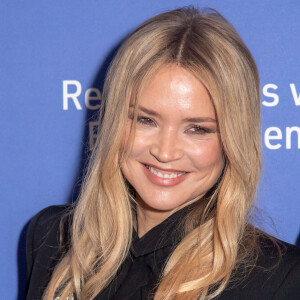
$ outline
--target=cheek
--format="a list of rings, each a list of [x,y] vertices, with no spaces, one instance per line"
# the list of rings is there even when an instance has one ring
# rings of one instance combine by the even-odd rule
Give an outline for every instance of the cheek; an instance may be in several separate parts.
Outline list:
[[[208,171],[216,169],[221,171],[223,169],[224,165],[224,158],[222,149],[219,142],[217,141],[206,141],[202,144],[199,144],[191,149],[190,150],[189,154],[193,161],[195,166],[199,169],[208,169]]]
[[[151,143],[151,141],[147,135],[145,134],[140,134],[138,130],[137,130],[134,137],[130,154],[130,157],[137,157],[143,154],[145,154],[149,148]]]
[[[140,145],[142,144],[137,137],[136,129],[134,133],[132,127],[132,123],[130,122],[128,122],[126,129],[123,136],[122,143],[122,149],[128,156],[127,155],[128,158],[136,156],[136,153],[139,152]],[[128,152],[129,150],[129,154]]]

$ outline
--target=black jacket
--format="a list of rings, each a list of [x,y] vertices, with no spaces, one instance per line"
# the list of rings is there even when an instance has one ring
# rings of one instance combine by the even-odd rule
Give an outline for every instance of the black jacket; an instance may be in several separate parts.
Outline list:
[[[96,300],[146,300],[151,296],[165,262],[171,252],[180,240],[180,235],[174,230],[175,226],[185,213],[186,209],[179,211],[151,230],[140,239],[134,231],[132,247],[129,255],[123,264],[114,280],[94,299]],[[286,249],[278,266],[274,269],[269,269],[278,262],[277,252],[272,243],[267,240],[262,240],[262,252],[258,258],[257,265],[247,277],[241,276],[241,281],[230,283],[225,290],[215,299],[220,300],[293,300],[300,300],[300,250],[294,246],[285,244]],[[52,206],[43,210],[32,219],[29,226],[27,236],[27,300],[41,299],[42,294],[49,281],[54,268],[65,252],[59,248],[59,225],[61,217],[65,214],[67,206]],[[64,238],[68,239],[68,230],[64,234]]]

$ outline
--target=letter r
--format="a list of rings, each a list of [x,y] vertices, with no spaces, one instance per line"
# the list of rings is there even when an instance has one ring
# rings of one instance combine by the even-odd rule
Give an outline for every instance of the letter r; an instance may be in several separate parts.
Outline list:
[[[72,99],[74,103],[77,110],[82,110],[82,108],[79,102],[78,97],[81,93],[82,89],[81,84],[79,81],[75,80],[63,80],[63,110],[68,110],[69,108],[68,103],[68,99]],[[76,89],[74,93],[69,93],[68,91],[68,87],[72,85],[76,87]]]

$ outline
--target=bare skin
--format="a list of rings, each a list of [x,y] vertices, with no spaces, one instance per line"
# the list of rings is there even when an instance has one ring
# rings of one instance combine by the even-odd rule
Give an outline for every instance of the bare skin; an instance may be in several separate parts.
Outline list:
[[[140,237],[146,233],[176,211],[191,203],[206,193],[215,183],[221,174],[224,164],[222,149],[219,138],[215,111],[209,95],[204,85],[195,76],[179,66],[173,65],[166,65],[161,68],[150,80],[142,92],[138,105],[138,116],[132,149],[128,158],[122,165],[123,174],[135,189],[137,193],[137,230]],[[129,117],[128,127],[129,129],[133,118]]]

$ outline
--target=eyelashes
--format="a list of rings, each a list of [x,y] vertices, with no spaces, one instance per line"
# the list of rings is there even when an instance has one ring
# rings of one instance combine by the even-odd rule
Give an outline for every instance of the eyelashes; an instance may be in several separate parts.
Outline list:
[[[199,135],[203,135],[215,133],[217,132],[217,129],[207,127],[194,124],[190,124],[183,132],[189,135],[195,135],[195,136]],[[156,127],[157,125],[158,124],[154,120],[149,117],[141,115],[138,115],[137,118],[137,123],[138,123],[144,126],[152,127]],[[133,114],[129,114],[129,118],[132,120],[134,119]]]
[[[156,124],[151,118],[142,116],[138,116],[137,118],[137,122],[138,122],[145,125],[150,126],[155,126]]]
[[[189,129],[185,130],[189,133],[197,135],[202,135],[211,133],[215,133],[216,131],[216,130],[209,128],[197,125],[191,125]]]

